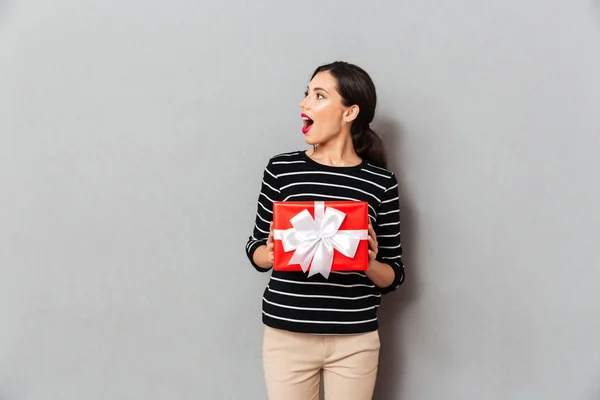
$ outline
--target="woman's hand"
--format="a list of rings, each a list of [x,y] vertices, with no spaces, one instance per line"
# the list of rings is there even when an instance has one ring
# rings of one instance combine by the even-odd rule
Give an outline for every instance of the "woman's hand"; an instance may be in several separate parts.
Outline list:
[[[270,232],[267,241],[266,245],[259,246],[255,251],[253,256],[253,260],[256,265],[261,268],[267,270],[273,267],[274,263],[274,243],[273,239],[274,233],[271,222],[270,227]]]
[[[376,260],[378,252],[378,243],[376,238],[376,234],[370,222],[368,229],[369,237],[368,235],[369,251],[369,262],[367,271],[365,271],[369,279],[377,286],[381,288],[385,288],[392,284],[395,276],[395,272],[389,264],[382,263]]]
[[[271,266],[273,266],[274,262],[274,247],[273,236],[273,232],[272,221],[270,224],[270,232],[267,241],[268,261]]]
[[[369,252],[368,250],[369,258],[369,264],[375,260],[378,253],[378,243],[376,238],[376,234],[373,228],[371,223],[369,223],[368,231],[369,237],[368,235]]]

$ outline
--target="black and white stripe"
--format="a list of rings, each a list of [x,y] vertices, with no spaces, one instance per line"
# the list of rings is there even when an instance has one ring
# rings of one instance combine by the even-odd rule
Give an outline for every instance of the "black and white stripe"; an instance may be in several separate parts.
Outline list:
[[[318,274],[309,278],[302,272],[273,271],[263,297],[263,322],[272,327],[293,331],[320,334],[351,334],[372,331],[378,328],[377,313],[382,295],[396,289],[404,281],[404,267],[402,261],[398,185],[395,176],[390,172],[366,162],[354,167],[334,167],[318,164],[302,151],[278,155],[271,158],[263,173],[263,179],[259,195],[254,230],[246,245],[246,252],[251,263],[260,271],[266,271],[253,263],[254,250],[266,243],[273,214],[273,201],[312,201],[343,200],[366,201],[369,206],[369,215],[376,233],[379,246],[378,261],[391,265],[395,272],[394,282],[387,288],[377,288],[364,272],[333,271],[327,280]]]

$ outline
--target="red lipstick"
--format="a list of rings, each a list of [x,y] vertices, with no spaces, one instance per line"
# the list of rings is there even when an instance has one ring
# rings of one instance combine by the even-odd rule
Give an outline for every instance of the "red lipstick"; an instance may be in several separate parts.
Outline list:
[[[307,134],[308,132],[311,128],[314,122],[309,116],[303,113],[302,112],[301,116],[303,120],[304,124],[302,130],[303,134]]]

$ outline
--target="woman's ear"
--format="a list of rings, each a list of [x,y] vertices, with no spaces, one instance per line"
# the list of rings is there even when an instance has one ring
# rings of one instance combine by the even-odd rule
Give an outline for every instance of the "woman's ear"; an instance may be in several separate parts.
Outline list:
[[[354,121],[357,117],[360,111],[358,105],[352,105],[345,110],[343,116],[343,120],[345,123],[349,123]]]

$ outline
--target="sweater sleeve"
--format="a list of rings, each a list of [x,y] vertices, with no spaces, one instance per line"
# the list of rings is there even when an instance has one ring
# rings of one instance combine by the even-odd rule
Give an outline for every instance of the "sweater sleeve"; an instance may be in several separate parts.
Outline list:
[[[250,262],[258,271],[265,272],[269,270],[260,267],[254,262],[253,257],[255,250],[261,246],[266,244],[269,234],[269,230],[273,217],[273,203],[280,200],[280,191],[278,185],[277,175],[274,173],[273,162],[271,159],[264,170],[260,193],[258,199],[257,210],[252,234],[248,239],[246,246],[246,252]]]
[[[379,289],[382,294],[386,294],[397,289],[404,282],[404,265],[402,261],[402,255],[399,195],[397,178],[392,174],[390,185],[386,190],[380,205],[376,222],[374,228],[377,237],[378,247],[377,261],[390,265],[393,269],[395,274],[392,284],[388,287]]]

